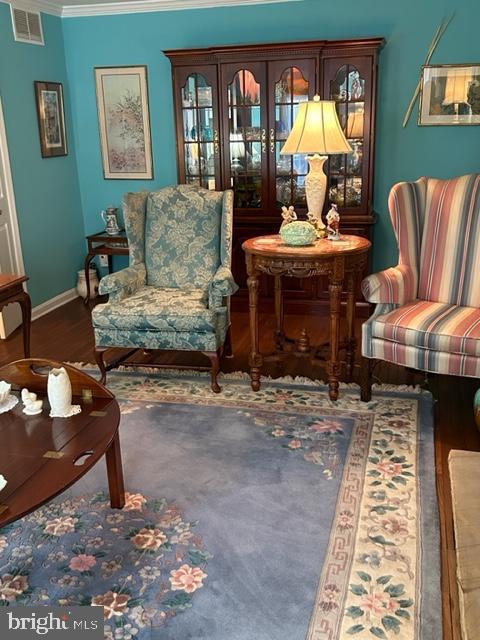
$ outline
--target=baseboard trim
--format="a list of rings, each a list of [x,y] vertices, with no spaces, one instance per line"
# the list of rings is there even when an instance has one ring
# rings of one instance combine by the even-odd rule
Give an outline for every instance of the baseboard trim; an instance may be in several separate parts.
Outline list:
[[[44,315],[73,300],[78,297],[78,293],[76,288],[72,288],[36,306],[32,310],[32,321],[36,320]]]

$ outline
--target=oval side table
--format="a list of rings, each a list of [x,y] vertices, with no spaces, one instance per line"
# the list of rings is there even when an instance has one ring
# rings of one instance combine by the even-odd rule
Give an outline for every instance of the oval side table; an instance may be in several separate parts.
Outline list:
[[[249,360],[252,389],[257,392],[260,388],[261,367],[264,359],[259,350],[258,317],[258,305],[259,275],[265,273],[275,277],[276,354],[281,355],[287,352],[302,356],[317,349],[309,345],[308,336],[304,333],[299,341],[292,347],[293,341],[286,337],[284,331],[284,319],[281,280],[282,276],[302,278],[326,275],[329,279],[330,318],[329,323],[329,350],[327,365],[329,396],[331,400],[337,400],[338,394],[340,369],[339,350],[346,348],[347,377],[351,377],[354,365],[356,342],[354,333],[355,311],[355,290],[357,279],[366,264],[371,244],[369,240],[359,236],[342,235],[340,241],[331,241],[327,239],[318,240],[314,245],[301,247],[287,246],[277,234],[252,238],[244,242],[242,246],[245,253],[248,278],[251,347]],[[340,342],[340,326],[341,294],[344,289],[347,293],[347,333],[345,344]]]

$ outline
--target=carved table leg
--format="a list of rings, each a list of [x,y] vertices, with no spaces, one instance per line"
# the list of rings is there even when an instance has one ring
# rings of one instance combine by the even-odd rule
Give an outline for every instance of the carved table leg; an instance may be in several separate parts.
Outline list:
[[[249,359],[251,383],[252,390],[257,391],[260,389],[260,375],[263,359],[259,351],[258,322],[258,298],[259,278],[257,273],[252,264],[252,259],[248,255],[247,266],[248,277],[247,281],[249,293],[249,312],[251,340],[251,347]]]
[[[20,304],[22,313],[22,327],[23,333],[24,355],[25,359],[30,357],[30,341],[31,319],[31,300],[29,294],[23,291],[19,296],[18,300]]]
[[[281,275],[277,275],[274,277],[275,287],[275,312],[276,320],[275,343],[276,349],[280,351],[283,350],[284,340],[285,335],[284,332],[284,311],[282,291]]]
[[[344,274],[344,264],[343,257],[337,257],[335,260],[329,283],[330,313],[330,357],[327,368],[329,389],[329,397],[333,401],[338,400],[339,376],[340,371],[339,352],[339,338],[341,297]]]
[[[112,442],[106,452],[106,460],[108,479],[110,498],[110,503],[112,508],[122,509],[125,504],[124,484],[119,436],[118,430]]]
[[[89,302],[90,296],[90,287],[89,270],[90,264],[95,256],[96,255],[92,253],[88,253],[85,260],[84,266],[86,285],[87,294],[84,300],[85,305]]]
[[[355,313],[356,309],[355,300],[355,283],[356,279],[354,271],[347,274],[347,307],[346,311],[347,319],[347,339],[346,362],[346,376],[347,382],[351,382],[352,378],[355,359],[356,344],[355,331]]]

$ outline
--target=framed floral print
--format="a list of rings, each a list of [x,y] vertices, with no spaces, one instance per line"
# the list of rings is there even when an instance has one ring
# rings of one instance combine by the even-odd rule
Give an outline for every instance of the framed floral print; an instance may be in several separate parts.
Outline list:
[[[95,67],[96,90],[100,136],[104,175],[104,179],[153,179],[151,140],[148,101],[147,67],[143,65],[124,67]]]
[[[62,84],[57,82],[34,81],[34,83],[41,150],[41,154],[43,158],[48,158],[67,155],[67,143],[65,127],[65,122]]]
[[[420,104],[419,125],[480,125],[480,64],[465,64],[463,65],[438,65],[424,66],[422,72],[422,87]]]

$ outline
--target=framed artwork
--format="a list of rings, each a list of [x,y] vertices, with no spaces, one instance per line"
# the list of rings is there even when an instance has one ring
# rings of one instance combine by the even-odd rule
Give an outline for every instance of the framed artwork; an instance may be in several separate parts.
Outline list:
[[[143,65],[124,67],[95,67],[96,87],[100,137],[104,175],[104,179],[153,179],[151,140],[148,103],[147,68]]]
[[[34,81],[41,152],[42,157],[47,158],[67,155],[67,144],[65,126],[65,122],[62,84],[56,82]]]
[[[424,66],[422,70],[422,87],[420,103],[419,125],[480,125],[480,63],[478,64],[450,65],[438,65]]]

